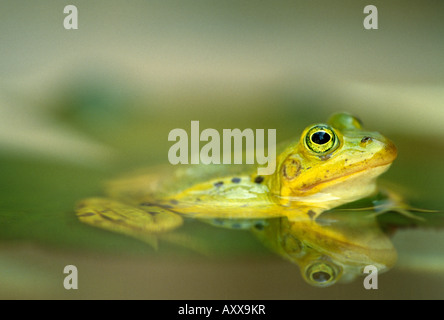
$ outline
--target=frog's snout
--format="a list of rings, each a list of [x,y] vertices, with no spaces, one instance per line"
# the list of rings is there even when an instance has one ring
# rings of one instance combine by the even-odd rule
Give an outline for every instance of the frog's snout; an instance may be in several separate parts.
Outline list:
[[[377,133],[367,134],[363,136],[359,142],[360,147],[369,151],[373,150],[375,152],[379,154],[383,157],[388,161],[391,162],[396,159],[397,155],[397,149],[395,145],[392,141]]]
[[[396,145],[390,140],[389,139],[385,139],[384,144],[384,153],[386,157],[392,161],[394,161],[396,158],[398,153]]]

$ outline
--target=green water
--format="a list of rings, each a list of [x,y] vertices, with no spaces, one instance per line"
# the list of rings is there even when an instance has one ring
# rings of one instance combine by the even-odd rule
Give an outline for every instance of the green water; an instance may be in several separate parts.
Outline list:
[[[416,1],[374,1],[380,13],[380,30],[365,30],[362,23],[364,3],[349,0],[325,2],[289,1],[257,2],[252,5],[240,2],[126,1],[78,1],[80,15],[79,30],[66,30],[62,28],[63,8],[56,0],[27,1],[3,0],[0,5],[0,37],[1,41],[0,78],[0,298],[41,298],[252,299],[353,299],[444,298],[443,214],[444,208],[444,132],[441,125],[444,114],[442,17],[443,3],[436,2],[425,5]],[[360,117],[366,128],[380,132],[396,143],[399,154],[391,169],[381,177],[404,192],[412,206],[439,211],[432,214],[419,213],[426,221],[412,222],[394,213],[380,217],[382,224],[399,226],[391,239],[398,254],[398,261],[392,269],[380,275],[378,290],[365,290],[361,277],[349,284],[338,284],[322,289],[311,287],[303,281],[298,267],[268,250],[251,233],[214,227],[188,219],[172,242],[160,240],[157,250],[142,241],[82,224],[75,217],[74,209],[77,202],[86,197],[102,195],[104,182],[127,172],[168,162],[168,133],[177,127],[189,131],[191,120],[199,120],[201,129],[214,128],[220,132],[226,128],[276,129],[278,143],[296,138],[307,125],[326,120],[333,112],[347,111]],[[76,265],[79,272],[79,290],[65,290],[63,268],[68,265]],[[187,248],[185,239],[191,235],[205,244],[206,255]]]
[[[0,290],[0,296],[4,298],[115,298],[262,298],[281,299],[307,297],[322,298],[342,297],[379,298],[441,297],[444,278],[444,262],[441,247],[444,236],[441,230],[444,226],[442,213],[422,214],[427,219],[414,228],[408,228],[409,220],[393,214],[381,217],[382,221],[403,226],[392,238],[400,259],[393,269],[380,276],[379,289],[372,292],[364,289],[360,278],[350,284],[338,284],[326,289],[312,288],[302,281],[297,266],[285,261],[265,248],[248,232],[216,228],[196,221],[188,221],[178,232],[183,235],[191,235],[205,241],[206,250],[211,250],[210,258],[176,242],[160,241],[157,250],[138,240],[81,224],[76,218],[74,212],[75,203],[85,197],[102,195],[104,182],[122,173],[143,167],[167,162],[168,147],[173,143],[167,141],[168,131],[179,126],[188,131],[191,119],[199,119],[202,126],[216,128],[276,128],[279,142],[297,134],[306,124],[325,120],[333,110],[314,104],[315,114],[308,108],[290,109],[286,103],[265,102],[252,119],[242,110],[224,115],[224,103],[219,101],[220,111],[212,116],[208,107],[195,104],[186,111],[175,110],[176,117],[170,117],[171,109],[158,107],[149,112],[129,113],[121,122],[118,115],[102,118],[99,113],[92,122],[90,113],[82,120],[84,110],[70,107],[71,114],[59,111],[49,114],[62,128],[68,127],[84,133],[92,140],[113,148],[113,156],[104,160],[102,164],[84,162],[76,165],[69,157],[61,160],[34,154],[2,152],[0,159],[2,173],[0,203],[1,277],[5,283]],[[395,140],[399,150],[399,157],[383,178],[407,190],[412,205],[421,208],[440,210],[444,208],[441,188],[444,177],[444,169],[441,165],[442,143],[418,134],[392,132],[390,127],[376,129]],[[69,264],[77,265],[81,274],[80,291],[63,290],[63,267]],[[220,286],[222,290],[210,291],[211,286]],[[265,119],[261,113],[274,109]],[[243,290],[235,289],[241,281]],[[122,108],[105,112],[122,112]],[[370,124],[377,128],[378,122]]]

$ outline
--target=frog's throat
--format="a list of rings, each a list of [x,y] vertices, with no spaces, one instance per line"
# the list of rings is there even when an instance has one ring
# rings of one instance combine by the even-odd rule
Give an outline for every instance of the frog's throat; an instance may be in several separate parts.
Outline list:
[[[295,196],[288,196],[280,197],[280,203],[283,205],[288,205],[295,206],[302,204],[306,205],[309,204],[315,207],[326,209],[330,209],[371,195],[377,190],[376,179],[390,167],[391,163],[371,168],[367,168],[360,170],[327,180],[317,184],[316,185],[317,192],[310,192],[305,195]],[[314,190],[314,185],[310,188]]]

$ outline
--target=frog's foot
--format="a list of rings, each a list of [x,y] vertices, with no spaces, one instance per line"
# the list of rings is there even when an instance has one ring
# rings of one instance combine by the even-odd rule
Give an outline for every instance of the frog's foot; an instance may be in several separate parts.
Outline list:
[[[381,215],[386,213],[393,212],[400,214],[405,217],[413,220],[420,221],[425,221],[426,219],[414,213],[437,213],[440,211],[434,210],[422,209],[413,207],[406,203],[399,195],[392,192],[383,192],[383,198],[373,201],[371,206],[352,208],[347,208],[333,209],[334,211],[339,212],[365,212],[369,218],[374,218]]]
[[[183,221],[182,217],[174,213],[154,204],[143,203],[139,206],[131,206],[118,201],[105,198],[88,198],[78,203],[76,210],[76,214],[80,221],[90,225],[137,238],[149,244],[157,249],[157,235],[174,229],[182,225]]]
[[[395,212],[400,214],[408,218],[420,221],[425,221],[424,218],[414,214],[414,212],[423,213],[435,213],[439,211],[425,209],[415,208],[406,203],[404,199],[396,193],[390,191],[384,190],[385,199],[374,201],[374,204],[372,216],[377,216],[389,212]]]
[[[436,213],[440,211],[424,209],[416,208],[410,206],[406,204],[398,205],[394,205],[393,203],[383,200],[381,201],[376,201],[374,206],[370,207],[358,208],[344,208],[337,211],[350,211],[354,212],[361,211],[366,211],[371,212],[367,216],[373,218],[385,213],[392,212],[398,213],[407,218],[420,221],[425,221],[424,218],[414,214],[414,212],[427,213]]]

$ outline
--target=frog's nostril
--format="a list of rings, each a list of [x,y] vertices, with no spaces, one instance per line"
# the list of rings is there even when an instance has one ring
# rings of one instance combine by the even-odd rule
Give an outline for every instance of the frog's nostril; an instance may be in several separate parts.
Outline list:
[[[366,136],[362,138],[361,143],[364,144],[370,143],[373,139],[371,137],[367,136]]]

